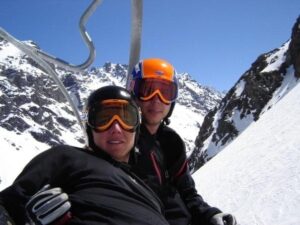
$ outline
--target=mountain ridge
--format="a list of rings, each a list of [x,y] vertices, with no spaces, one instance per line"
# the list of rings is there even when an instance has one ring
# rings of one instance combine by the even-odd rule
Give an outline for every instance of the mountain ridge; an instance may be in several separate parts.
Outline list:
[[[196,146],[190,158],[190,165],[195,171],[202,166],[221,151],[239,135],[253,122],[259,120],[260,116],[278,102],[287,93],[296,85],[300,72],[300,16],[293,27],[290,40],[284,43],[281,47],[260,55],[251,66],[228,92],[217,107],[206,115],[195,142]]]
[[[0,87],[1,95],[0,106],[1,114],[0,118],[1,124],[0,128],[15,132],[19,136],[28,131],[34,140],[45,143],[50,146],[57,144],[64,144],[73,141],[65,141],[63,136],[70,136],[74,133],[75,145],[80,145],[84,143],[84,139],[78,123],[75,119],[71,108],[66,102],[65,98],[51,77],[44,72],[37,63],[6,41],[0,38]],[[194,141],[199,127],[205,114],[222,100],[223,94],[211,88],[203,86],[192,80],[191,76],[186,73],[184,74],[179,74],[178,80],[179,84],[179,96],[171,121],[171,126],[175,127],[192,127],[192,132],[176,129],[187,143],[187,152],[191,152],[194,147]],[[79,74],[74,74],[59,67],[55,69],[74,103],[80,112],[83,108],[85,100],[91,91],[105,85],[116,85],[125,86],[128,65],[107,62],[103,66],[98,68],[94,67]],[[38,45],[31,41],[25,41],[25,43],[38,48]],[[182,121],[179,119],[188,115],[189,117]],[[67,131],[69,126],[72,131]]]

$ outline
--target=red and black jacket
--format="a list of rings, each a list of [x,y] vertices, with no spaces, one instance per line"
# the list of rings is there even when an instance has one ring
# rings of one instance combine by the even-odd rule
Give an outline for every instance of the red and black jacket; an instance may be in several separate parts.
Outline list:
[[[208,224],[211,217],[221,211],[208,205],[197,192],[193,179],[188,168],[184,142],[174,130],[162,124],[155,135],[151,135],[145,126],[141,126],[140,134],[138,142],[139,153],[137,157],[137,162],[133,168],[134,172],[149,185],[160,198],[164,204],[165,208],[166,218],[171,225],[188,224]]]

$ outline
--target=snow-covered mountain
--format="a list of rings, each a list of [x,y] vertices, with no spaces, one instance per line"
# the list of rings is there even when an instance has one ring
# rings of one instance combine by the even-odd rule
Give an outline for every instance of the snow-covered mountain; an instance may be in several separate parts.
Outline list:
[[[17,175],[26,162],[21,158],[29,159],[36,154],[54,145],[61,144],[68,144],[78,146],[82,146],[84,142],[83,132],[64,96],[50,76],[43,71],[39,65],[12,45],[4,40],[0,40],[0,127],[1,161],[0,180],[4,183],[6,178],[5,173],[8,167]],[[223,94],[211,88],[202,86],[195,81],[187,74],[179,74],[179,80],[180,96],[176,104],[171,120],[170,126],[177,130],[186,143],[188,155],[194,147],[194,142],[201,124],[206,113],[211,110],[221,101]],[[56,70],[69,93],[78,110],[81,111],[85,101],[90,92],[98,88],[109,84],[125,86],[127,65],[107,63],[102,68],[93,68],[81,74],[74,74],[60,68],[56,68]],[[39,48],[35,43],[27,41],[26,44]],[[11,154],[6,153],[14,151],[13,158],[9,158]],[[13,175],[7,182],[11,182],[14,177]],[[19,162],[12,165],[7,162]]]
[[[222,151],[193,174],[198,191],[206,201],[212,205],[217,206],[225,212],[229,212],[235,215],[240,225],[300,225],[300,140],[299,136],[300,130],[300,80],[294,87],[280,100],[272,108],[261,115],[259,120],[250,124],[248,128],[226,147]]]
[[[218,106],[207,114],[204,120],[196,140],[196,147],[190,158],[191,167],[196,170],[221,151],[232,141],[237,137],[250,125],[255,121],[259,120],[262,115],[276,104],[279,100],[283,98],[287,92],[293,88],[300,76],[300,16],[296,22],[292,30],[291,39],[285,43],[279,48],[267,53],[260,55],[248,71],[245,72],[237,82],[229,91]]]

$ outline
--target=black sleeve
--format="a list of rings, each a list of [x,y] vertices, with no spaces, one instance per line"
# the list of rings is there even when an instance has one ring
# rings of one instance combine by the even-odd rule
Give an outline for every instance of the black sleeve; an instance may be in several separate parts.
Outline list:
[[[191,224],[206,224],[210,219],[213,215],[222,212],[217,208],[209,206],[197,192],[194,181],[189,171],[188,166],[185,148],[185,144],[181,138],[175,131],[168,127],[165,127],[160,137],[160,142],[164,150],[168,160],[167,162],[169,172],[171,176],[171,180],[173,184],[176,188],[192,216],[192,221],[195,221]]]
[[[4,207],[0,205],[0,225],[15,225],[14,221],[13,221],[8,213]]]
[[[172,129],[166,126],[164,126],[159,129],[157,138],[159,142],[161,147],[161,151],[163,151],[165,163],[171,177],[177,177],[180,172],[186,160],[185,144],[178,134]]]
[[[194,181],[188,169],[186,169],[184,173],[183,173],[178,177],[174,181],[178,191],[181,197],[185,203],[190,212],[192,216],[192,224],[207,224],[211,217],[216,214],[222,212],[217,208],[209,206],[197,192]]]
[[[56,176],[57,170],[64,163],[58,159],[58,153],[57,149],[52,149],[45,151],[35,157],[27,164],[23,170],[15,180],[13,184],[0,192],[0,203],[8,212],[11,217],[15,220],[16,224],[25,224],[26,219],[25,210],[25,205],[31,196],[41,189],[44,185],[53,183],[52,179]]]

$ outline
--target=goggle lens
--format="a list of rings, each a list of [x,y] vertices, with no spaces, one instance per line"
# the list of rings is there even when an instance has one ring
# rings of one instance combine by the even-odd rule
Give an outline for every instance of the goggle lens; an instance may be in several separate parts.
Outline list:
[[[135,94],[140,100],[147,101],[154,97],[157,94],[162,101],[163,102],[167,104],[171,104],[170,103],[175,101],[177,97],[177,85],[173,82],[165,80],[155,79],[147,78],[149,79],[143,79],[136,81],[138,82],[135,87]]]
[[[88,111],[88,125],[94,129],[98,131],[104,131],[110,128],[113,123],[117,121],[123,129],[127,131],[134,132],[139,124],[139,112],[136,107],[125,100],[113,99],[108,99],[110,100],[105,100],[96,105],[92,106]]]

